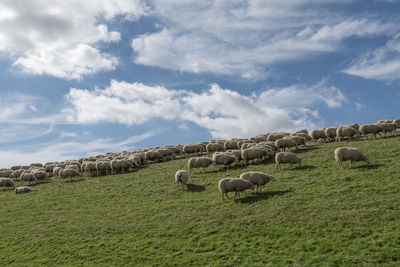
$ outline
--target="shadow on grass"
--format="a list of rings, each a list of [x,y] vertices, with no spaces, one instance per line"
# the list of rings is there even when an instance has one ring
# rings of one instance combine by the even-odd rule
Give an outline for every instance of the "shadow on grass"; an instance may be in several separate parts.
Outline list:
[[[298,166],[291,169],[289,167],[289,170],[311,170],[316,168],[315,166],[309,165],[300,165],[302,166]]]
[[[186,187],[188,191],[193,192],[201,192],[205,191],[206,187],[201,185],[190,184],[186,184]]]
[[[61,182],[71,183],[80,182],[84,181],[84,178],[74,179],[74,178],[71,180],[68,178],[61,180]]]
[[[376,169],[385,165],[381,164],[367,164],[365,165],[357,166],[356,169]]]
[[[281,190],[277,191],[269,191],[258,193],[254,193],[238,200],[237,201],[237,202],[249,204],[252,203],[262,200],[265,200],[271,197],[278,195],[278,196],[282,196],[288,193],[293,192],[293,190]]]

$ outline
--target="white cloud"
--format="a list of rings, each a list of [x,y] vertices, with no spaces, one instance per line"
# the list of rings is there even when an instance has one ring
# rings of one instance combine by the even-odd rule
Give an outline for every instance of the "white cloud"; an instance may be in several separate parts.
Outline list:
[[[47,126],[42,126],[19,124],[3,123],[0,129],[0,144],[5,144],[15,142],[23,141],[37,138],[48,135],[53,131],[53,125]]]
[[[371,37],[390,34],[399,28],[395,22],[383,23],[375,19],[363,18],[346,18],[339,12],[327,12],[328,4],[334,2],[348,3],[350,1],[312,1],[308,0],[284,1],[237,1],[223,0],[221,1],[187,1],[183,3],[179,1],[154,1],[151,14],[160,18],[163,23],[159,32],[143,34],[134,38],[131,44],[132,48],[135,53],[135,63],[175,70],[198,73],[206,72],[218,74],[239,75],[244,78],[262,78],[272,64],[283,61],[304,59],[318,53],[324,53],[338,50],[345,39],[352,36],[361,37]]]
[[[113,80],[109,88],[90,90],[72,88],[65,98],[69,104],[65,111],[71,123],[90,124],[101,122],[115,122],[130,125],[141,124],[154,118],[192,122],[208,130],[213,137],[221,138],[244,137],[269,131],[292,130],[305,127],[310,128],[315,127],[318,123],[318,111],[317,106],[323,104],[330,108],[338,108],[347,100],[338,88],[326,86],[325,81],[310,87],[296,85],[289,87],[266,90],[259,95],[253,94],[247,96],[231,90],[222,88],[216,84],[212,84],[208,90],[200,93],[183,90],[172,90],[159,86],[147,86],[140,83],[132,83],[120,82]]]
[[[151,131],[131,137],[121,141],[117,141],[109,138],[103,139],[97,139],[89,141],[81,142],[72,141],[68,142],[50,143],[42,143],[31,146],[19,147],[19,149],[9,149],[0,151],[0,166],[5,167],[10,167],[13,165],[29,164],[33,162],[41,162],[43,163],[51,161],[61,161],[69,159],[76,159],[102,153],[111,152],[119,152],[125,150],[134,150],[135,148],[134,144],[156,135],[160,133],[160,131]]]
[[[138,0],[127,1],[123,0],[109,0],[105,1],[89,0],[85,1],[73,0],[66,1],[58,0],[51,1],[45,0],[19,1],[11,0],[3,0],[0,4],[0,52],[7,53],[14,60],[15,65],[32,74],[45,74],[68,79],[79,79],[84,75],[92,74],[101,71],[113,70],[118,63],[117,59],[108,54],[101,52],[98,47],[99,42],[118,42],[120,38],[119,32],[109,30],[106,24],[118,16],[122,16],[129,20],[134,20],[146,15],[148,9],[142,1]]]
[[[398,35],[389,41],[383,46],[376,49],[368,52],[362,55],[356,60],[352,64],[349,68],[342,71],[348,74],[362,77],[362,78],[378,80],[392,82],[390,81],[400,80],[400,35]]]

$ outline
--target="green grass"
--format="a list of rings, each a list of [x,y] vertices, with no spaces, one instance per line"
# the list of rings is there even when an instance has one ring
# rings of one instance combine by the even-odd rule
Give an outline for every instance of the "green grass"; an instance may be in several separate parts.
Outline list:
[[[34,187],[37,192],[17,196],[12,190],[0,191],[0,266],[78,265],[117,266],[127,265],[154,266],[174,265],[187,266],[266,266],[292,265],[297,266],[398,266],[400,261],[400,146],[399,137],[376,140],[345,143],[315,144],[312,149],[300,151],[304,167],[290,170],[288,165],[282,165],[282,171],[278,172],[273,161],[215,172],[211,166],[204,175],[199,168],[194,170],[189,181],[189,191],[181,191],[174,182],[174,175],[177,170],[186,168],[187,159],[154,164],[133,173],[96,178],[86,177],[71,182],[54,179]],[[238,202],[228,201],[222,202],[216,185],[222,177],[237,177],[243,172],[252,170],[265,172],[274,175],[277,181],[265,186],[262,193],[256,194],[249,190]],[[371,166],[359,162],[356,169],[349,169],[349,162],[345,162],[345,170],[339,168],[333,157],[333,149],[340,146],[352,146],[360,148],[371,160]]]

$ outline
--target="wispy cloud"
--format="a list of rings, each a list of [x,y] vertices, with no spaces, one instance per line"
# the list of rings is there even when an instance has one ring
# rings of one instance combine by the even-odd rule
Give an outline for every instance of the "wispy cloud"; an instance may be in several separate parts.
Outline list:
[[[243,95],[229,89],[224,89],[213,83],[210,88],[200,93],[186,90],[170,90],[161,86],[147,86],[140,83],[134,83],[120,82],[113,80],[109,88],[90,90],[72,88],[66,97],[69,104],[65,111],[71,123],[88,124],[93,124],[101,122],[115,122],[128,125],[138,125],[155,118],[192,122],[208,130],[213,137],[227,138],[231,137],[248,136],[267,131],[290,130],[301,127],[312,127],[316,125],[317,106],[322,104],[330,108],[336,108],[341,107],[342,103],[348,101],[338,88],[326,85],[324,81],[313,86],[295,85],[285,88],[278,88],[266,90],[258,94]]]

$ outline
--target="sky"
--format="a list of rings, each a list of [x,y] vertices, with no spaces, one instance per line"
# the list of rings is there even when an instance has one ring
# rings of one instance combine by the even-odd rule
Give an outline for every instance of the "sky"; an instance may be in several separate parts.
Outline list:
[[[281,131],[293,131],[305,128],[309,130],[352,123],[374,123],[378,120],[399,118],[400,92],[400,0],[217,0],[213,1],[177,0],[0,0],[0,167],[50,161],[82,158],[102,153],[238,137],[250,137],[258,134]]]

